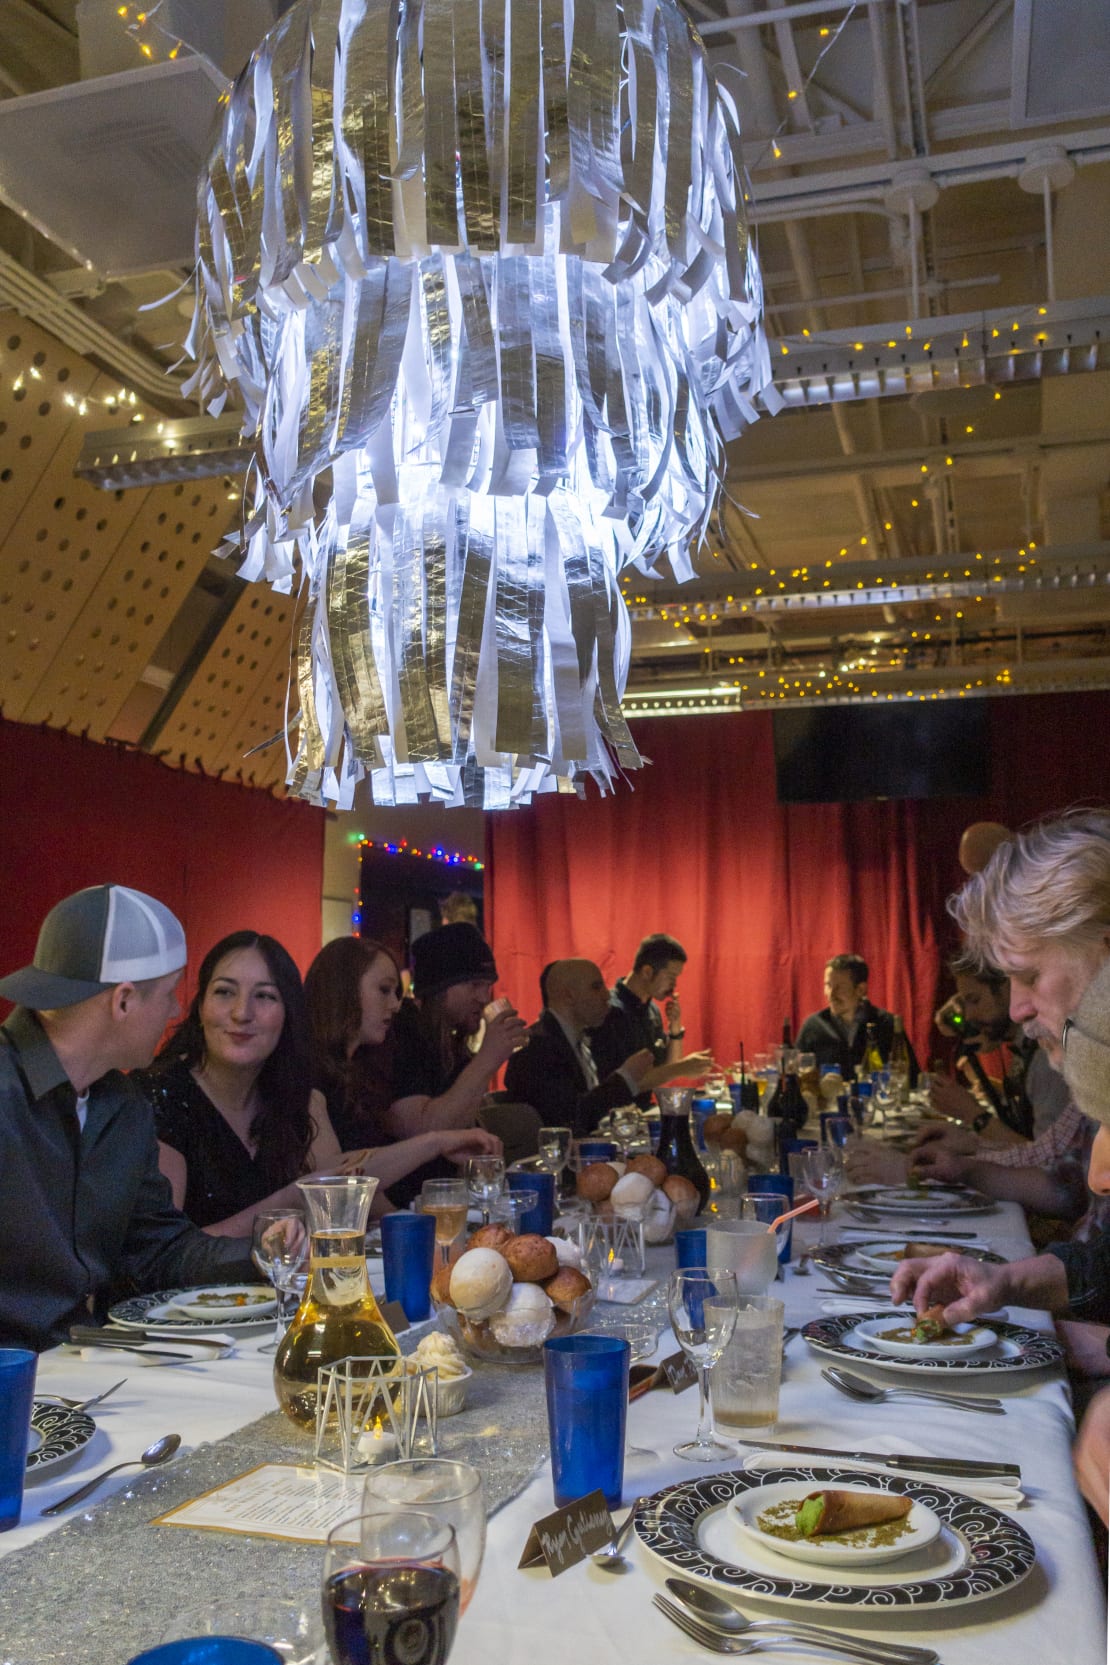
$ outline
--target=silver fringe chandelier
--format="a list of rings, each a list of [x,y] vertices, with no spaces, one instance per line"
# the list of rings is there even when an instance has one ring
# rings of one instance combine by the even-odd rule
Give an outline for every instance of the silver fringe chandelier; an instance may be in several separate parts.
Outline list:
[[[630,628],[617,577],[631,563],[647,574],[665,552],[678,578],[691,576],[689,547],[704,535],[724,465],[723,442],[756,417],[755,399],[771,383],[758,268],[747,233],[736,107],[711,74],[700,38],[672,0],[297,0],[268,35],[227,97],[200,184],[193,391],[216,414],[234,388],[256,450],[245,493],[241,575],[305,593],[287,727],[291,789],[307,799],[350,805],[356,782],[369,771],[374,801],[513,807],[540,790],[580,790],[588,774],[606,791],[619,771],[642,763],[619,709],[630,658]]]

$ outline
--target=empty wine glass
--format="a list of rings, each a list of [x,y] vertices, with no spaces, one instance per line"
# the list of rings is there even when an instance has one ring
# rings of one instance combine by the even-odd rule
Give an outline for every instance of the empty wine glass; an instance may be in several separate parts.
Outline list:
[[[486,1510],[481,1472],[464,1461],[440,1458],[414,1458],[396,1461],[371,1471],[364,1484],[363,1505],[366,1510],[416,1509],[445,1522],[455,1530],[460,1564],[460,1611],[464,1613],[475,1590],[483,1560],[486,1535]]]
[[[482,1224],[489,1224],[490,1206],[502,1194],[504,1186],[505,1163],[501,1157],[483,1155],[468,1159],[466,1166],[466,1181],[470,1199],[482,1211]]]
[[[450,1524],[425,1512],[393,1510],[364,1515],[339,1523],[328,1536],[324,1572],[322,1609],[328,1645],[334,1665],[370,1665],[371,1661],[411,1660],[423,1665],[445,1665],[457,1627],[460,1596],[460,1561],[455,1532]]]
[[[673,1447],[675,1454],[693,1461],[714,1462],[734,1455],[731,1449],[705,1432],[709,1370],[723,1354],[732,1336],[737,1320],[737,1291],[734,1277],[729,1273],[710,1273],[707,1268],[681,1268],[672,1274],[668,1284],[667,1301],[672,1328],[683,1351],[697,1369],[699,1388],[699,1415],[695,1439]]]
[[[277,1300],[275,1334],[272,1342],[258,1349],[262,1354],[276,1351],[299,1301],[298,1281],[309,1254],[309,1236],[303,1211],[287,1208],[256,1213],[253,1219],[251,1253],[254,1264],[274,1287]]]
[[[465,1228],[468,1199],[468,1183],[464,1179],[447,1178],[424,1180],[419,1201],[420,1212],[435,1216],[435,1240],[440,1265],[447,1265],[450,1246]]]
[[[826,1146],[804,1151],[802,1165],[802,1181],[809,1194],[817,1199],[819,1219],[818,1246],[824,1246],[827,1240],[827,1229],[833,1201],[841,1192],[846,1181],[843,1151],[834,1146]]]
[[[566,1167],[570,1152],[572,1134],[570,1128],[558,1126],[540,1127],[538,1135],[538,1152],[542,1162],[543,1171],[551,1173],[557,1178]]]

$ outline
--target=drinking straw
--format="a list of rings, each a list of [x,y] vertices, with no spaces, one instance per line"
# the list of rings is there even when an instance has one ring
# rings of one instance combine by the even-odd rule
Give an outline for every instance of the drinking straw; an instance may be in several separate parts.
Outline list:
[[[781,1215],[768,1225],[767,1230],[769,1234],[773,1234],[781,1225],[797,1216],[809,1211],[819,1206],[819,1198],[811,1198],[811,1199]]]

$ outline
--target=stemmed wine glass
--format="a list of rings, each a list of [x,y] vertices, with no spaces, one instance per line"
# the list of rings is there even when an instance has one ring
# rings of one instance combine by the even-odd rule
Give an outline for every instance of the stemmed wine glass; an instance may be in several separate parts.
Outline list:
[[[712,1462],[734,1455],[733,1450],[705,1432],[709,1371],[725,1352],[736,1326],[738,1293],[732,1273],[711,1273],[705,1268],[680,1268],[672,1274],[668,1284],[667,1301],[672,1328],[683,1351],[698,1370],[699,1394],[699,1419],[694,1439],[673,1447],[675,1454],[693,1461]]]
[[[328,1536],[322,1597],[323,1621],[331,1656],[336,1665],[376,1665],[379,1661],[410,1660],[423,1665],[445,1665],[457,1628],[460,1594],[459,1552],[454,1530],[449,1523],[425,1512],[396,1510],[363,1515],[340,1523]]]
[[[503,1158],[492,1156],[469,1157],[466,1166],[466,1179],[470,1200],[481,1209],[483,1226],[490,1221],[490,1205],[501,1196],[504,1186],[505,1164]]]
[[[425,1180],[421,1189],[419,1207],[421,1212],[435,1216],[435,1239],[440,1265],[447,1265],[450,1246],[465,1228],[468,1199],[468,1183],[464,1179],[446,1178]]]
[[[391,1462],[370,1472],[364,1485],[363,1507],[368,1511],[418,1510],[450,1525],[455,1532],[460,1564],[460,1612],[465,1612],[476,1587],[484,1555],[486,1532],[486,1513],[482,1476],[476,1468],[461,1460],[438,1458],[415,1458]]]
[[[303,1211],[289,1208],[256,1213],[253,1220],[251,1254],[254,1264],[274,1287],[277,1300],[274,1340],[257,1350],[261,1353],[275,1352],[282,1339],[295,1306],[290,1310],[291,1297],[299,1293],[295,1286],[309,1254],[309,1236]]]
[[[827,1240],[827,1229],[833,1201],[840,1195],[846,1180],[843,1152],[835,1146],[825,1146],[803,1152],[802,1175],[803,1183],[810,1194],[817,1199],[819,1223],[818,1246],[824,1246]]]
[[[542,1171],[552,1173],[557,1179],[566,1166],[570,1152],[572,1133],[568,1127],[540,1127],[538,1135],[538,1152],[542,1165]]]

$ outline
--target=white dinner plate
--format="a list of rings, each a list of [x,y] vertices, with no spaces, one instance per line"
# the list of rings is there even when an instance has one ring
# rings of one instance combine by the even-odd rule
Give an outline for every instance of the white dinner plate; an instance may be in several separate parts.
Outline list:
[[[131,1297],[114,1305],[109,1311],[109,1318],[114,1325],[127,1329],[140,1329],[152,1326],[162,1330],[181,1330],[182,1334],[201,1333],[210,1330],[241,1332],[267,1323],[274,1310],[275,1303],[261,1311],[241,1309],[197,1317],[184,1312],[178,1304],[181,1299],[197,1293],[195,1288],[191,1290],[171,1289]]]
[[[183,1292],[175,1298],[172,1304],[174,1310],[182,1312],[193,1318],[205,1319],[218,1316],[222,1318],[269,1317],[276,1311],[277,1301],[271,1290],[258,1285],[201,1287]]]
[[[1037,1368],[1058,1367],[1063,1364],[1063,1350],[1054,1335],[995,1319],[990,1322],[997,1339],[993,1344],[967,1358],[961,1349],[958,1357],[938,1357],[931,1351],[920,1357],[896,1357],[879,1349],[870,1335],[860,1333],[874,1325],[890,1329],[906,1325],[906,1311],[879,1313],[858,1311],[831,1315],[811,1321],[802,1328],[802,1336],[815,1351],[837,1358],[898,1371],[926,1375],[946,1374],[992,1378]]]
[[[909,1332],[913,1326],[913,1315],[903,1314],[893,1322],[888,1318],[868,1320],[857,1325],[856,1334],[869,1342],[883,1354],[905,1360],[968,1358],[998,1344],[997,1332],[985,1326],[969,1323],[955,1326],[954,1330],[961,1340],[927,1342],[909,1339]]]
[[[835,1612],[846,1617],[859,1610],[891,1615],[977,1602],[1014,1586],[1029,1574],[1036,1560],[1033,1543],[1021,1525],[999,1510],[923,1479],[869,1473],[831,1465],[822,1468],[799,1464],[760,1473],[737,1471],[710,1474],[678,1484],[643,1502],[636,1511],[635,1528],[644,1545],[672,1571],[694,1580],[705,1579],[736,1598],[817,1609],[828,1623]],[[831,1578],[769,1549],[738,1531],[732,1504],[751,1491],[768,1491],[787,1482],[802,1483],[809,1492],[826,1486],[894,1490],[923,1505],[939,1519],[941,1529],[932,1542],[882,1567],[838,1567]]]
[[[816,1488],[809,1482],[789,1481],[747,1492],[736,1498],[731,1507],[732,1522],[743,1536],[755,1541],[765,1552],[816,1566],[840,1569],[888,1563],[925,1548],[939,1536],[942,1527],[938,1516],[924,1504],[914,1501],[906,1520],[896,1523],[900,1530],[895,1543],[882,1543],[879,1528],[859,1528],[847,1538],[837,1534],[794,1539],[780,1538],[767,1530],[769,1516],[780,1518],[770,1524],[782,1524]],[[854,1486],[837,1488],[863,1494],[876,1488]]]

